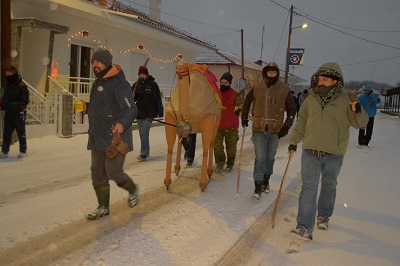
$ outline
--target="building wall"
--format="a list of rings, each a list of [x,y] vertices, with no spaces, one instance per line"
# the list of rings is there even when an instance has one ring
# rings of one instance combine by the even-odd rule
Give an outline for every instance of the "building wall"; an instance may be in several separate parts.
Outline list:
[[[12,6],[12,18],[19,18],[31,17],[69,27],[69,34],[55,34],[53,58],[58,64],[58,76],[70,76],[70,47],[67,39],[84,29],[102,44],[117,51],[122,51],[142,45],[155,57],[165,60],[172,59],[178,54],[182,54],[184,60],[195,62],[196,52],[204,50],[208,51],[212,49],[144,25],[140,23],[136,23],[118,15],[106,14],[100,10],[98,6],[82,2],[83,8],[76,10],[61,5],[55,10],[50,10],[44,0],[23,2],[16,1]],[[46,30],[32,33],[25,29],[22,35],[20,64],[24,74],[24,78],[41,92],[44,92],[44,82],[46,74],[46,67],[41,60],[47,55],[49,43],[49,31]],[[129,81],[134,82],[137,78],[137,70],[144,62],[147,56],[144,50],[125,53],[113,52],[113,62],[120,65]],[[168,63],[158,62],[151,58],[148,64],[149,73],[154,76],[159,84],[171,86],[175,83],[175,68],[176,62]],[[93,42],[92,38],[87,38],[80,36],[73,37],[71,43],[87,46],[96,50],[100,45]],[[90,7],[93,11],[82,12]],[[39,1],[43,4],[34,4]],[[72,3],[75,5],[81,1]]]

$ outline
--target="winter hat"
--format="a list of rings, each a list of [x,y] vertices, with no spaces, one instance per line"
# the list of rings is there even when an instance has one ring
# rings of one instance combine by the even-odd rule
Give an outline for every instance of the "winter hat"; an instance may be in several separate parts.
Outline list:
[[[221,76],[220,81],[223,79],[226,80],[231,84],[232,82],[233,76],[229,73],[227,72],[225,73]]]
[[[138,75],[143,74],[145,74],[147,77],[149,74],[148,70],[146,66],[140,66],[138,71]]]
[[[111,65],[112,63],[112,59],[113,57],[109,51],[105,49],[98,49],[93,55],[91,61],[96,60],[102,63],[107,67]]]

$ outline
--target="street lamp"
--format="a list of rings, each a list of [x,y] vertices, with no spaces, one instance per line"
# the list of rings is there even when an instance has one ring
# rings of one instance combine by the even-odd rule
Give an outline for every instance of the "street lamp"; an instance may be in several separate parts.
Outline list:
[[[292,30],[298,28],[307,28],[308,26],[307,24],[303,24],[303,25],[292,28],[293,12],[293,6],[292,4],[290,11],[290,20],[288,38],[288,44],[286,54],[285,74],[285,76],[284,80],[285,84],[288,84],[288,80],[289,64],[289,60],[290,50],[291,40]]]

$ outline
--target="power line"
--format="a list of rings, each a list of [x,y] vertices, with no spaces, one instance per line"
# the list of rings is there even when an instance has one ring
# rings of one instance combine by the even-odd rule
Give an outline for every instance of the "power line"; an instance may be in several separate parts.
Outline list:
[[[287,17],[283,28],[282,31],[279,41],[278,45],[275,51],[273,59],[275,62],[276,55],[278,51],[278,50],[280,47],[283,35],[288,21],[289,16],[289,12]]]
[[[210,24],[193,20],[191,19],[186,18],[175,15],[165,12],[161,11],[157,9],[150,8],[151,7],[147,6],[134,2],[130,0],[124,0],[130,3],[135,4],[139,6],[148,8],[152,10],[155,10],[160,12],[161,13],[174,17],[178,18],[192,22],[204,25],[211,27],[217,28],[234,31],[239,31],[241,30],[229,28],[217,26]]]
[[[240,30],[234,30],[236,31],[232,31],[225,33],[213,35],[202,37],[203,38],[209,38],[221,36],[230,34],[240,32]]]
[[[358,31],[364,32],[381,33],[400,33],[400,30],[373,30],[359,29],[345,26],[336,24],[329,22],[323,20],[310,15],[305,12],[300,10],[301,9],[296,8],[296,9],[305,14],[306,17],[310,17],[325,23],[336,26],[337,27],[353,30]]]
[[[372,60],[361,62],[356,63],[340,64],[339,62],[339,64],[341,67],[346,66],[363,65],[362,64],[374,63],[377,62],[384,61],[397,58],[400,58],[400,54],[399,56],[396,56],[384,58],[380,59]],[[318,67],[314,66],[306,66],[308,67],[302,66],[302,68],[318,68],[319,66]]]
[[[378,45],[394,49],[399,49],[400,51],[400,47],[397,47],[389,45],[384,44],[366,39],[352,34],[346,32],[335,28],[333,27],[318,21],[314,19],[310,16],[306,16],[296,12],[295,14],[303,17],[316,23],[331,29],[347,35],[358,39]],[[270,0],[270,1],[286,10],[290,10],[277,3],[273,0]]]

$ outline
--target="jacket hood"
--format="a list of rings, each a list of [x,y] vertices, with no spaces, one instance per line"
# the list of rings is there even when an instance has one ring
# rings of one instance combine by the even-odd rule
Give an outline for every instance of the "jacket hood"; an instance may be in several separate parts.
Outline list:
[[[272,68],[277,71],[278,81],[280,78],[280,71],[278,66],[277,63],[276,63],[272,61],[273,62],[269,62],[262,70],[262,75],[263,79],[266,79],[267,77],[267,70]]]
[[[314,74],[311,79],[311,84],[310,88],[312,89],[317,87],[317,77],[320,76],[329,76],[333,77],[338,80],[337,86],[344,86],[344,81],[341,69],[339,65],[336,63],[330,62],[322,65]]]
[[[105,74],[103,78],[108,78],[114,76],[119,76],[124,79],[125,79],[125,75],[120,66],[116,64],[113,64],[110,70]]]
[[[148,75],[145,79],[145,81],[154,81],[155,79],[152,75]]]

